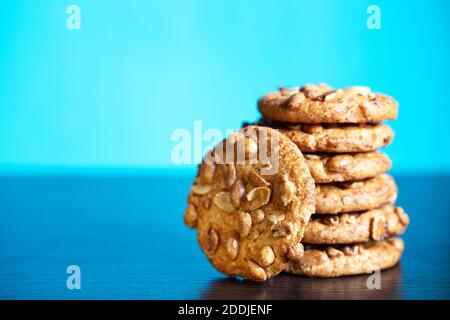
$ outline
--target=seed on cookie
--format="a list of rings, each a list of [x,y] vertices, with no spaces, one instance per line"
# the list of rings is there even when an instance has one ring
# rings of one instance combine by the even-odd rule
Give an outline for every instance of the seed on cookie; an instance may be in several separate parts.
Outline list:
[[[330,101],[335,99],[339,97],[339,93],[342,91],[336,90],[330,90],[332,91],[328,91],[322,94],[317,98],[321,98],[319,99],[326,101]]]
[[[232,140],[234,142],[228,141],[229,142],[236,146],[236,150],[238,154],[238,158],[242,157],[243,154],[247,160],[255,157],[255,156],[258,152],[258,144],[255,140],[255,136],[251,137],[243,135],[239,135],[236,137],[239,137]],[[241,161],[245,159],[239,159]]]
[[[322,223],[329,226],[337,225],[339,222],[339,217],[337,216],[327,216],[322,218]]]
[[[355,246],[346,246],[342,248],[342,252],[347,256],[352,256],[356,254],[357,254],[357,248],[359,247]]]
[[[286,106],[288,108],[292,108],[301,103],[305,100],[305,95],[303,92],[299,92],[290,96],[289,101],[288,105],[287,103]]]
[[[248,261],[248,266],[251,274],[254,278],[255,280],[260,281],[264,281],[268,278],[267,277],[265,270],[260,266],[256,263],[252,261]]]
[[[289,96],[295,93],[298,93],[300,88],[301,87],[280,87],[279,92],[284,96]]]
[[[211,191],[212,187],[211,185],[201,185],[195,184],[191,186],[191,189],[194,194],[200,195],[204,195]]]
[[[256,187],[269,187],[270,185],[270,183],[265,180],[262,176],[255,172],[255,170],[251,170],[249,174],[248,179],[251,184]]]
[[[294,233],[294,227],[292,223],[290,222],[282,222],[277,224],[273,227],[273,236],[276,237],[286,237]]]
[[[241,201],[245,193],[245,189],[242,180],[239,179],[235,181],[235,182],[231,188],[231,197],[230,195],[231,202],[234,207],[235,208],[239,208],[241,204]]]
[[[194,205],[190,203],[189,203],[186,209],[185,214],[185,222],[189,227],[194,228],[196,225],[198,217],[198,214],[196,209]]]
[[[226,249],[227,253],[232,260],[236,259],[239,249],[239,243],[237,239],[235,238],[229,238],[226,243]]]
[[[372,219],[371,224],[371,236],[372,240],[374,240],[378,241],[383,239],[385,232],[386,224],[386,220],[384,216],[377,216]]]
[[[300,260],[304,253],[304,248],[302,244],[300,242],[289,249],[287,257],[292,261],[296,261]]]
[[[306,264],[311,265],[317,265],[329,262],[330,260],[328,256],[325,251],[314,249],[308,249],[304,251],[308,253],[309,254],[304,254],[300,261]]]
[[[247,158],[252,157],[258,152],[258,145],[252,138],[246,137],[245,138],[243,141],[244,145],[243,146],[245,153],[245,155]]]
[[[283,206],[285,206],[291,203],[294,195],[295,193],[295,186],[292,182],[287,180],[284,180],[279,183],[275,184],[275,191],[274,189],[276,199],[278,199],[279,203]]]
[[[234,183],[236,180],[236,169],[234,165],[235,164],[226,164],[223,166],[225,182],[226,186],[230,188]]]
[[[270,188],[266,187],[256,187],[247,193],[247,199],[249,202],[249,210],[255,210],[265,205],[269,202],[270,198],[271,191]]]
[[[268,245],[264,245],[266,246],[262,247],[257,258],[258,261],[261,266],[267,266],[274,262],[275,256],[273,249]]]
[[[326,163],[326,168],[331,171],[334,172],[340,172],[345,171],[352,162],[353,160],[353,156],[348,154],[344,154],[340,155],[337,155],[333,157],[330,157]]]
[[[199,173],[200,180],[202,184],[209,184],[212,182],[215,170],[215,164],[213,163],[207,163],[204,160],[200,166]]]
[[[407,214],[406,214],[402,208],[398,207],[395,210],[395,212],[399,218],[402,224],[407,225],[409,224],[409,218]]]
[[[200,205],[199,204],[199,201],[200,197],[196,196],[193,192],[190,192],[188,196],[188,204],[192,204],[196,206]]]
[[[279,222],[284,220],[285,219],[285,215],[279,212],[275,212],[271,214],[270,214],[267,219],[269,223],[273,226]]]
[[[252,225],[252,220],[251,215],[247,212],[240,211],[238,215],[238,219],[239,231],[242,237],[245,237],[249,235]]]
[[[206,249],[205,247],[206,252],[210,253],[210,254],[214,253],[217,249],[219,244],[219,235],[216,230],[212,229],[211,228],[208,232],[207,238],[206,241]]]
[[[314,85],[312,84],[308,84],[299,89],[301,90],[300,91],[304,93],[306,97],[312,99],[316,99],[320,97],[324,93],[332,91],[331,87],[325,84]]]
[[[221,209],[227,212],[231,212],[235,211],[235,210],[231,202],[230,194],[231,193],[222,191],[220,192],[219,192],[215,195],[214,200],[215,205]]]
[[[324,130],[323,126],[319,124],[306,124],[302,126],[301,129],[303,132],[311,134],[319,134],[323,132]]]
[[[337,249],[332,247],[333,246],[329,246],[326,248],[326,252],[329,257],[332,258],[338,257],[343,255],[345,254],[341,251]]]
[[[404,243],[402,239],[398,238],[391,238],[386,241],[391,245],[392,245],[398,249],[398,250],[403,251],[404,249]]]
[[[258,209],[251,212],[252,220],[255,224],[261,223],[264,220],[265,216],[264,211],[262,209]]]

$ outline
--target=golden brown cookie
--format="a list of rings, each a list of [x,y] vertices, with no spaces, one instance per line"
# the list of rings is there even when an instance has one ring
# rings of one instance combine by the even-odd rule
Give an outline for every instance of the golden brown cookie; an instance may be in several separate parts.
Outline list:
[[[307,163],[312,176],[316,183],[323,183],[338,182],[360,180],[376,176],[389,170],[392,164],[389,158],[386,154],[379,152],[368,152],[366,153],[340,154],[304,154]]]
[[[402,208],[391,205],[386,205],[379,208],[360,213],[346,213],[338,215],[325,215],[313,216],[307,225],[302,243],[315,244],[346,244],[364,242],[373,240],[377,241],[394,236],[402,234],[406,229],[409,223],[409,218]]]
[[[215,268],[225,274],[232,276],[241,276],[251,280],[263,281],[277,274],[286,267],[288,259],[299,259],[303,253],[303,246],[299,243],[303,235],[305,226],[314,210],[314,183],[301,152],[288,138],[269,128],[250,126],[230,136],[216,147],[210,157],[206,157],[200,166],[195,182],[191,189],[188,206],[185,213],[185,221],[188,226],[197,227],[200,246]],[[237,155],[244,154],[245,162],[234,156],[229,156],[233,149]]]
[[[315,200],[316,214],[332,214],[348,212],[363,211],[377,208],[384,204],[393,204],[397,197],[397,187],[393,178],[387,174],[381,174],[376,177],[360,181],[335,183],[329,184],[320,184],[316,185]]]
[[[275,120],[296,123],[376,123],[385,120],[392,120],[396,119],[398,111],[398,106],[395,100],[388,96],[376,93],[372,93],[370,88],[366,87],[352,87],[334,90],[330,87],[323,84],[317,85],[306,85],[303,87],[285,88],[281,88],[277,91],[269,93],[261,98],[258,102],[259,111],[266,117]]]
[[[392,140],[394,136],[393,130],[388,126],[384,124],[297,124],[295,125],[273,121],[263,118],[256,123],[257,125],[266,126],[276,129],[290,138],[299,148],[303,152],[314,152],[347,153],[376,151],[375,150],[388,145]],[[244,123],[244,126],[248,124]]]
[[[376,270],[386,269],[392,267],[398,263],[402,255],[404,248],[403,240],[399,238],[392,238],[381,241],[376,241],[344,246],[305,246],[305,252],[300,261],[289,263],[286,271],[293,274],[302,275],[313,277],[334,277],[370,273]]]

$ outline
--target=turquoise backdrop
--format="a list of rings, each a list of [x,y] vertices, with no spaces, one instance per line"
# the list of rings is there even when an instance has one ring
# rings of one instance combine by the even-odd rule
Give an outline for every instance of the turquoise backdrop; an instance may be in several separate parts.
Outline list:
[[[44,172],[54,170],[105,170],[120,168],[176,168],[171,161],[171,151],[175,144],[171,139],[172,132],[180,127],[193,131],[194,120],[201,120],[204,129],[215,128],[222,130],[239,127],[243,120],[257,119],[256,101],[259,96],[282,85],[295,85],[314,82],[325,82],[334,86],[367,85],[395,97],[400,103],[400,119],[391,123],[397,134],[393,143],[387,150],[394,163],[394,170],[404,172],[450,172],[449,130],[450,54],[450,1],[441,0],[413,1],[372,0],[368,1],[333,0],[327,1],[210,1],[96,1],[88,0],[46,1],[0,1],[0,169],[4,172]],[[67,29],[67,7],[73,4],[81,9],[81,30]],[[381,10],[381,30],[367,29],[368,5],[377,4]]]

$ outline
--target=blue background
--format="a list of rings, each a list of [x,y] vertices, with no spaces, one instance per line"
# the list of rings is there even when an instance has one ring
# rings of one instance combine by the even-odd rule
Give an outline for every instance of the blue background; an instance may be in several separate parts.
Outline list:
[[[450,52],[449,1],[212,1],[0,1],[0,169],[4,172],[50,172],[54,170],[106,170],[120,168],[173,168],[169,153],[175,144],[169,137],[177,127],[192,130],[195,119],[203,121],[203,128],[238,128],[243,120],[255,120],[258,116],[255,102],[259,96],[282,85],[295,85],[314,82],[325,82],[333,86],[366,85],[395,97],[400,103],[400,118],[391,124],[398,135],[387,151],[393,160],[395,172],[450,172],[448,140]],[[67,6],[76,3],[81,9],[81,30],[66,29]],[[367,8],[372,3],[381,7],[381,30],[369,30],[366,26]]]

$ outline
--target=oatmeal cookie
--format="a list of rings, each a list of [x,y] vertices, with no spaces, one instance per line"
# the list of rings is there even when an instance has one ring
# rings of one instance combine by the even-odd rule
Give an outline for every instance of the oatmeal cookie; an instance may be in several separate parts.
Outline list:
[[[334,214],[348,212],[362,211],[377,208],[384,204],[393,204],[397,197],[397,187],[393,178],[387,174],[381,174],[376,177],[364,180],[352,182],[346,182],[327,184],[319,184],[316,186],[315,199],[315,214]]]
[[[249,126],[231,135],[216,147],[203,161],[191,190],[185,215],[185,223],[191,227],[197,227],[200,246],[212,264],[218,271],[231,276],[239,276],[256,281],[264,281],[284,270],[289,259],[299,260],[304,252],[300,241],[303,236],[305,226],[314,210],[314,183],[303,156],[297,147],[288,138],[269,128]],[[240,154],[244,156],[245,161],[236,156]],[[262,154],[268,156],[264,160]]]
[[[337,215],[323,215],[313,216],[307,225],[302,242],[310,244],[345,244],[365,242],[373,240],[377,241],[402,234],[406,229],[409,223],[409,218],[402,208],[391,205],[386,205],[379,208],[359,213],[345,213]]]
[[[394,132],[388,125],[382,124],[290,124],[277,122],[263,118],[254,124],[262,126],[267,126],[278,130],[292,140],[299,148],[302,152],[345,153],[366,152],[373,151],[386,146],[393,140]],[[244,122],[244,127],[248,124]]]
[[[361,180],[372,177],[385,172],[391,168],[392,164],[389,158],[386,154],[379,152],[368,152],[366,153],[340,154],[304,154],[307,163],[312,176],[316,183],[326,183]]]
[[[286,271],[293,274],[302,275],[313,277],[334,277],[370,273],[376,270],[386,269],[392,267],[398,263],[402,255],[404,248],[403,240],[399,238],[393,238],[385,240],[369,242],[358,244],[342,246],[305,246],[305,252],[300,261],[289,263]]]
[[[264,116],[270,119],[294,123],[376,123],[385,120],[392,120],[396,119],[398,111],[398,105],[396,101],[388,96],[376,93],[372,93],[370,88],[366,87],[351,87],[334,90],[334,89],[324,84],[317,85],[306,85],[302,87],[285,88],[281,88],[277,91],[269,93],[261,98],[258,102],[258,109]]]

